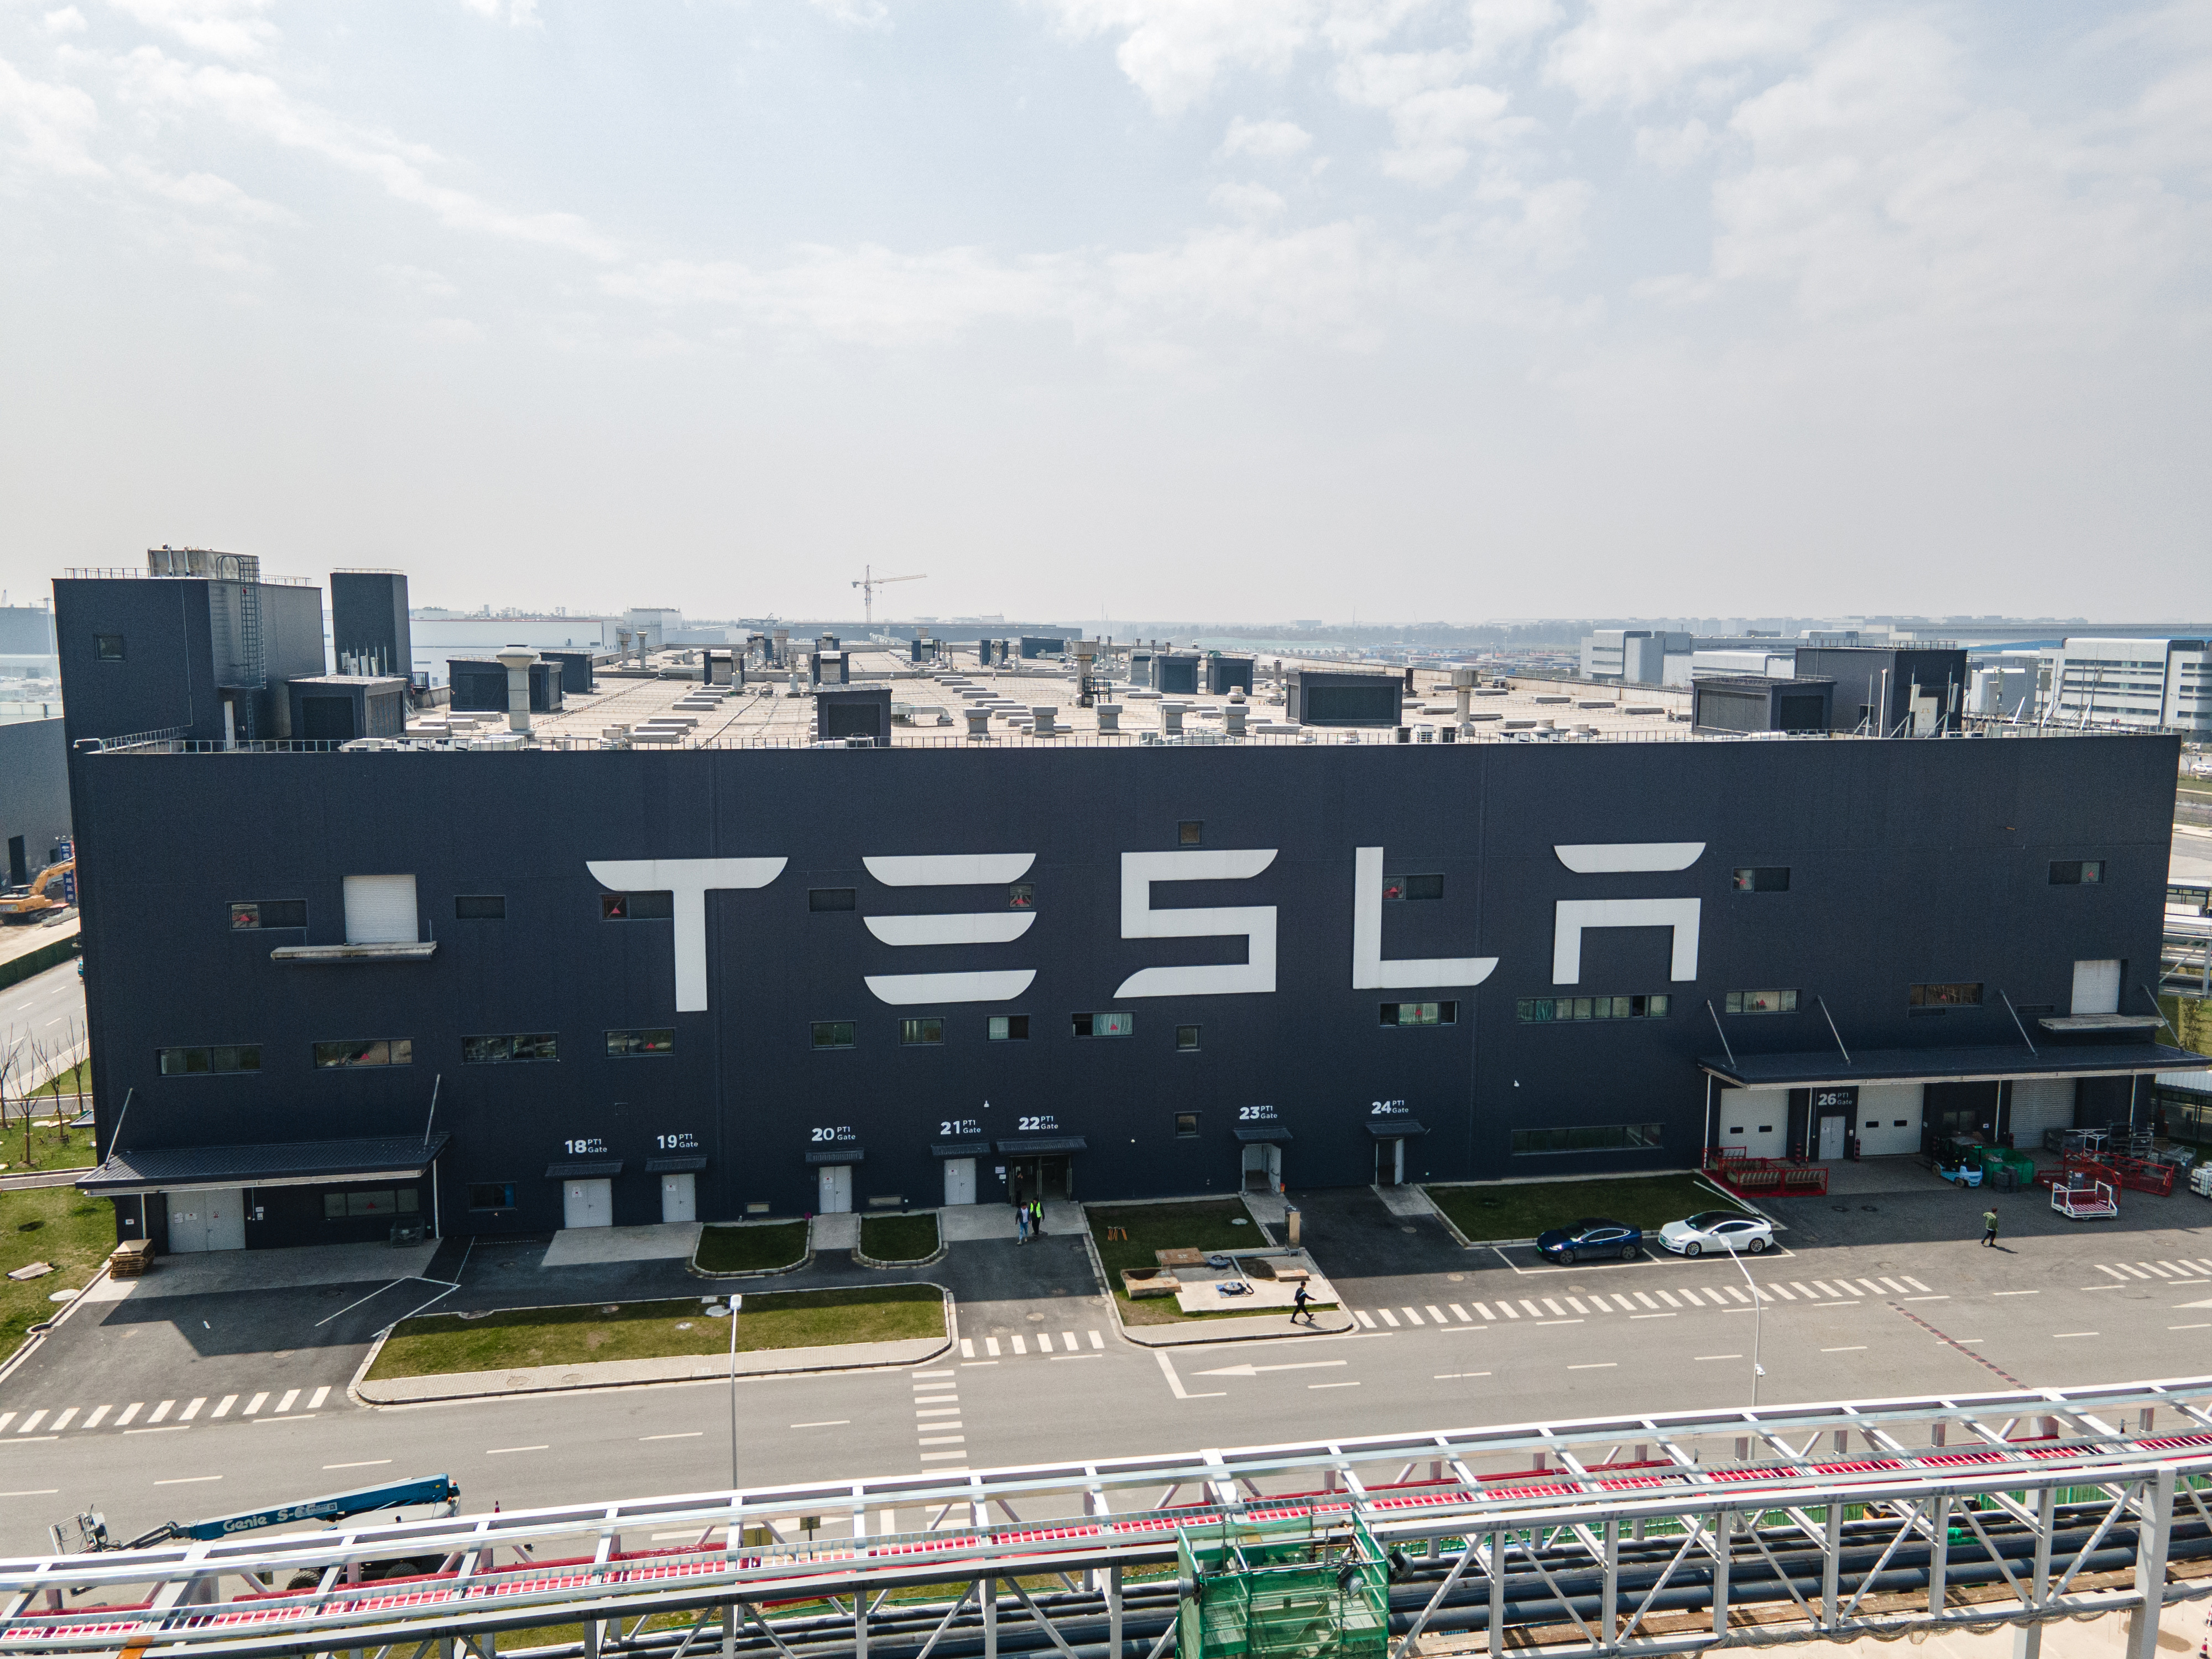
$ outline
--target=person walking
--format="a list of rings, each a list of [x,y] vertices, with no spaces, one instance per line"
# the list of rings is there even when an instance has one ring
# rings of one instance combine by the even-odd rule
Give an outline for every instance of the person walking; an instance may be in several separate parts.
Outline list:
[[[1296,1323],[1303,1320],[1310,1324],[1315,1322],[1308,1310],[1309,1294],[1307,1284],[1302,1280],[1297,1285],[1294,1299],[1294,1307],[1291,1322]]]
[[[1983,1218],[1984,1235],[1981,1242],[1984,1246],[1995,1247],[1998,1233],[1998,1215],[1993,1206],[1984,1212]]]
[[[1032,1237],[1042,1237],[1044,1225],[1043,1206],[1041,1199],[1032,1200],[1030,1222]]]
[[[1024,1202],[1017,1206],[1018,1233],[1018,1245],[1026,1245],[1029,1235],[1029,1207]]]

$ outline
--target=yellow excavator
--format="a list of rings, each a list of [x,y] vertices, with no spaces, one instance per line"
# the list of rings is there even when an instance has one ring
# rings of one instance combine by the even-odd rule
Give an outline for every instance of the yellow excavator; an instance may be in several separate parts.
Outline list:
[[[64,878],[74,872],[74,859],[66,859],[52,863],[39,872],[27,887],[8,890],[0,895],[0,922],[13,924],[33,921],[65,908]]]

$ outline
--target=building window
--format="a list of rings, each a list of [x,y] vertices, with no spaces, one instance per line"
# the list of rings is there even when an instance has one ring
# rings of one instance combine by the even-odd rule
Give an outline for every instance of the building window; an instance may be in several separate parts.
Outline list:
[[[1456,1001],[1418,1002],[1386,1003],[1380,1005],[1380,1024],[1388,1026],[1431,1026],[1456,1024]]]
[[[1381,896],[1387,902],[1441,900],[1443,894],[1443,877],[1440,873],[1384,876]]]
[[[125,636],[115,634],[100,634],[94,636],[97,659],[104,661],[120,661],[125,659]]]
[[[991,1041],[1026,1041],[1029,1036],[1029,1017],[1024,1015],[990,1016],[988,1024],[988,1036]]]
[[[1800,993],[1796,989],[1766,989],[1726,992],[1723,1012],[1729,1014],[1766,1014],[1795,1012],[1798,1010]]]
[[[1663,1124],[1643,1123],[1516,1130],[1511,1134],[1511,1152],[1516,1156],[1526,1155],[1656,1149],[1662,1145]]]
[[[258,1072],[261,1066],[261,1050],[258,1044],[182,1048],[164,1048],[157,1050],[158,1072],[164,1076],[218,1074]]]
[[[1202,844],[1202,821],[1182,821],[1178,827],[1178,843],[1182,846],[1198,846]]]
[[[1127,1012],[1108,1012],[1091,1013],[1077,1013],[1073,1016],[1073,1035],[1079,1037],[1119,1037],[1132,1035],[1133,1028],[1133,1014]]]
[[[607,921],[641,920],[665,920],[672,918],[672,892],[666,890],[601,894],[602,919]]]
[[[324,1193],[325,1219],[331,1220],[418,1213],[419,1193],[413,1188]]]
[[[1033,909],[1035,906],[1034,883],[1021,882],[1010,884],[1008,890],[1008,908],[1021,910]]]
[[[506,915],[504,896],[459,896],[455,898],[455,915],[457,920],[504,920]]]
[[[941,1017],[903,1018],[900,1022],[900,1042],[903,1046],[940,1046],[944,1040],[944,1023]]]
[[[2098,884],[2103,881],[2106,863],[2102,860],[2051,861],[2049,869],[2050,884],[2076,885]]]
[[[1733,871],[1732,887],[1736,891],[1787,891],[1790,885],[1790,869],[1786,866],[1752,866],[1737,868]]]
[[[1978,1007],[1983,1001],[1983,985],[1979,982],[1916,983],[1910,987],[1908,1002],[1911,1008]]]
[[[288,929],[304,929],[307,925],[307,907],[305,900],[237,902],[229,904],[230,925],[234,931]]]
[[[1521,1023],[1546,1023],[1623,1018],[1667,1018],[1671,1011],[1671,995],[1667,994],[1604,996],[1522,999],[1516,1003],[1516,1017]]]
[[[313,1043],[313,1063],[317,1068],[348,1068],[411,1065],[411,1039],[324,1042]]]
[[[471,1211],[486,1211],[514,1208],[514,1188],[513,1183],[472,1183],[469,1188],[469,1206]]]
[[[855,1023],[851,1021],[813,1022],[811,1026],[811,1046],[817,1049],[850,1048],[855,1047]]]
[[[850,887],[809,889],[808,893],[808,907],[811,913],[851,911],[856,908],[856,890]]]
[[[1176,1029],[1176,1048],[1180,1051],[1195,1051],[1200,1047],[1200,1027],[1195,1024],[1178,1025]]]
[[[605,1053],[609,1058],[645,1057],[671,1054],[673,1051],[675,1031],[668,1028],[647,1028],[605,1030]]]
[[[1191,1112],[1175,1114],[1175,1133],[1177,1138],[1195,1138],[1199,1133],[1199,1113]]]
[[[549,1061],[557,1059],[556,1033],[464,1036],[462,1057],[464,1064],[513,1063]]]

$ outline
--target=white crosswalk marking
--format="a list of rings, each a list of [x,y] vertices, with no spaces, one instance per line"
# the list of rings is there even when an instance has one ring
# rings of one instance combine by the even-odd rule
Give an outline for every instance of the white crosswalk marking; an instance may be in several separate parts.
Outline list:
[[[1434,1304],[1425,1304],[1425,1310],[1435,1323],[1441,1325],[1447,1322],[1444,1313]]]
[[[1508,1320],[1518,1320],[1523,1316],[1509,1302],[1500,1301],[1499,1310]]]
[[[79,1407],[73,1407],[64,1409],[51,1425],[52,1431],[58,1432],[65,1430],[78,1413]]]
[[[2098,1264],[2098,1270],[2106,1273],[2115,1279],[2124,1279],[2126,1276],[2112,1267],[2103,1264]]]
[[[1401,1309],[1408,1323],[1416,1327],[1422,1326],[1425,1322],[1419,1312],[1410,1305]]]
[[[1103,1334],[1094,1328],[1087,1333],[1091,1349],[1097,1350],[1103,1348]]]
[[[206,1403],[206,1397],[195,1397],[187,1405],[180,1415],[180,1420],[189,1421],[195,1418],[203,1406]]]
[[[298,1398],[301,1389],[292,1389],[285,1392],[274,1409],[276,1413],[280,1413],[289,1412]]]
[[[13,1410],[0,1413],[0,1432],[4,1432],[8,1425],[14,1419],[16,1414]]]
[[[309,1410],[319,1410],[331,1391],[329,1385],[323,1385],[315,1389],[307,1403]]]
[[[1075,1333],[1065,1330],[1062,1334],[1062,1342],[1064,1350],[1067,1352],[1076,1352],[1079,1346]]]
[[[973,1339],[961,1339],[961,1348],[963,1358],[971,1359],[975,1357],[975,1346]]]
[[[2174,1274],[2163,1267],[2154,1263],[2146,1262],[2138,1264],[2159,1278],[2172,1278]]]
[[[241,1415],[251,1416],[260,1411],[269,1397],[268,1391],[260,1391],[254,1394],[242,1409]]]
[[[1906,1294],[1906,1287],[1896,1279],[1884,1276],[1880,1281],[1882,1285],[1899,1294]]]
[[[1671,1293],[1662,1288],[1656,1293],[1660,1298],[1668,1307],[1679,1309],[1681,1305]]]
[[[1028,1352],[1024,1334],[1016,1334],[1010,1338],[1012,1352],[1018,1355],[1024,1354]]]
[[[1704,1303],[1697,1292],[1686,1287],[1677,1286],[1677,1291],[1691,1306],[1703,1306]]]
[[[48,1413],[43,1408],[33,1411],[15,1431],[19,1435],[29,1434],[33,1431]]]
[[[1459,1304],[1455,1303],[1449,1305],[1454,1316],[1462,1322],[1471,1322],[1467,1310]]]
[[[1553,1316],[1565,1317],[1566,1311],[1557,1300],[1546,1297],[1543,1300],[1546,1308]]]
[[[1910,1275],[1902,1275],[1905,1283],[1917,1291],[1925,1294],[1929,1293],[1929,1287]]]
[[[1526,1298],[1521,1298],[1520,1304],[1531,1317],[1540,1319],[1543,1318],[1543,1313],[1536,1305],[1534,1302]]]
[[[1819,1292],[1832,1297],[1837,1297],[1840,1295],[1833,1287],[1820,1280],[1815,1280],[1811,1283],[1817,1287]],[[1813,1289],[1808,1289],[1802,1281],[1790,1281],[1794,1286],[1805,1293],[1808,1299],[1818,1300],[1819,1297]]]
[[[985,1338],[985,1346],[988,1356],[994,1358],[999,1357],[1001,1352],[998,1338],[994,1337]]]
[[[1634,1304],[1628,1301],[1626,1297],[1614,1293],[1613,1299],[1621,1310],[1632,1313],[1635,1311]]]
[[[1749,1304],[1753,1298],[1740,1287],[1731,1285],[1726,1287],[1729,1295],[1739,1303]]]
[[[1375,1328],[1375,1322],[1365,1310],[1354,1310],[1352,1315],[1362,1328],[1370,1329]]]
[[[239,1398],[238,1395],[231,1394],[222,1397],[210,1414],[211,1419],[222,1418],[228,1414]]]
[[[1487,1305],[1477,1300],[1473,1305],[1481,1322],[1486,1323],[1493,1322],[1495,1317]]]
[[[1656,1310],[1659,1305],[1648,1294],[1641,1291],[1633,1292],[1637,1300],[1644,1304],[1647,1309]]]
[[[1589,1310],[1585,1304],[1578,1298],[1570,1295],[1565,1300],[1577,1314],[1586,1314]]]
[[[1388,1326],[1393,1328],[1401,1328],[1401,1322],[1389,1309],[1379,1309],[1378,1312],[1380,1316]]]
[[[81,1426],[88,1429],[98,1426],[112,1408],[112,1405],[104,1404],[94,1408]]]
[[[127,1406],[116,1420],[117,1427],[124,1426],[133,1421],[143,1408],[143,1402],[132,1402]]]
[[[2120,1267],[2124,1273],[2139,1280],[2146,1280],[2152,1277],[2150,1274],[2126,1263],[2121,1263]]]
[[[166,1400],[160,1402],[148,1418],[149,1424],[156,1424],[164,1421],[176,1402],[173,1400]]]
[[[2196,1271],[2182,1264],[2162,1261],[2160,1264],[2172,1268],[2179,1274],[2187,1277]]]

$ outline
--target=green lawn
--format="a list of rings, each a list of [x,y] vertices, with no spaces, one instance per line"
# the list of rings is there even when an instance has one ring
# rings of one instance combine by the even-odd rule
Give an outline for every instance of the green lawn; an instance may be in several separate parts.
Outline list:
[[[703,1227],[695,1258],[697,1267],[704,1273],[720,1273],[778,1270],[797,1266],[805,1258],[807,1225],[802,1221],[766,1225],[710,1224]]]
[[[115,1244],[113,1205],[108,1200],[87,1198],[67,1186],[0,1192],[0,1273],[40,1261],[52,1262],[58,1271],[25,1282],[0,1279],[0,1359],[15,1351],[30,1326],[54,1316],[62,1308],[47,1298],[58,1289],[82,1289]]]
[[[1187,1247],[1211,1251],[1266,1249],[1266,1242],[1240,1200],[1163,1204],[1093,1207],[1087,1212],[1091,1232],[1123,1323],[1129,1326],[1173,1324],[1196,1319],[1249,1316],[1233,1310],[1186,1316],[1172,1297],[1129,1298],[1120,1278],[1121,1269],[1157,1267],[1156,1250]],[[1107,1239],[1109,1228],[1127,1231],[1127,1239]]]
[[[1470,1241],[1523,1238],[1592,1216],[1602,1216],[1649,1231],[1704,1209],[1739,1206],[1693,1174],[1680,1172],[1655,1176],[1568,1178],[1561,1181],[1478,1187],[1431,1185],[1425,1191]]]
[[[0,1173],[15,1173],[91,1167],[95,1162],[93,1128],[66,1128],[50,1118],[33,1121],[27,1139],[23,1119],[12,1116],[0,1129]]]
[[[88,1059],[78,1062],[68,1071],[58,1075],[32,1091],[33,1097],[57,1095],[70,1095],[74,1105],[76,1097],[82,1095],[88,1104],[90,1099],[91,1075]]]
[[[731,1334],[726,1321],[708,1316],[698,1297],[671,1300],[503,1310],[471,1320],[459,1315],[428,1315],[404,1321],[386,1342],[370,1374],[371,1380],[529,1367],[728,1352]],[[945,1328],[942,1292],[933,1285],[901,1285],[862,1289],[744,1294],[737,1333],[740,1352],[943,1336]]]
[[[862,1218],[860,1251],[872,1260],[889,1262],[916,1262],[934,1255],[939,1247],[938,1221],[934,1213],[866,1216]]]

